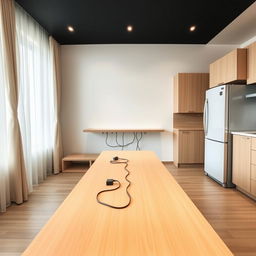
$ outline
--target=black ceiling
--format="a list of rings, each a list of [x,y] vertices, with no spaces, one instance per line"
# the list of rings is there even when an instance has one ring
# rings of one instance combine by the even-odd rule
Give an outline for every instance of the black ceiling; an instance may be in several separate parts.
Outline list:
[[[161,0],[132,0],[128,1],[120,0],[15,0],[32,16],[61,44],[84,44],[137,43],[160,43],[183,44],[204,44],[208,42],[248,7],[255,1],[249,0]],[[74,33],[67,32],[66,26],[71,25],[76,29]],[[126,31],[126,26],[132,24],[135,30],[130,33]],[[196,25],[197,29],[193,32],[188,31],[191,25]]]

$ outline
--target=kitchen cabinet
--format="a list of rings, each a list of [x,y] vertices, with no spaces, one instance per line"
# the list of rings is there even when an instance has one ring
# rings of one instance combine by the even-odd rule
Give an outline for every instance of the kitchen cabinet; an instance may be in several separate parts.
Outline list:
[[[225,77],[224,79],[225,74],[224,69],[226,65],[226,59],[222,58],[219,59],[211,64],[210,65],[210,69],[209,82],[210,88],[216,86],[220,84],[224,84]]]
[[[233,135],[233,163],[232,182],[236,185],[238,189],[255,198],[256,196],[256,138],[251,136],[237,135]]]
[[[251,180],[251,194],[256,197],[256,180]]]
[[[175,166],[179,167],[179,165],[184,164],[202,164],[204,161],[204,133],[202,129],[187,129],[182,128],[178,129],[174,129],[174,162]]]
[[[209,87],[209,73],[178,73],[174,78],[174,113],[202,113],[204,104],[205,96],[205,92]]]
[[[242,83],[246,81],[247,77],[247,49],[236,49],[221,58],[210,64],[210,87],[213,87],[221,84],[234,83]]]
[[[251,138],[246,136],[233,135],[233,163],[232,182],[235,184],[240,188],[247,192],[250,192],[250,176],[251,154]]]
[[[256,42],[248,46],[247,51],[247,84],[251,84],[256,83]]]

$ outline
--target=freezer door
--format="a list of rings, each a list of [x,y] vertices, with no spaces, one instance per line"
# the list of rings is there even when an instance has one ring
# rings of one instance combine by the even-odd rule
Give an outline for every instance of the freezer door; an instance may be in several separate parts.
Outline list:
[[[227,143],[218,142],[206,139],[205,140],[205,172],[213,178],[223,184],[225,184],[227,181]]]
[[[224,86],[219,86],[208,90],[206,93],[206,100],[204,114],[205,132],[205,136],[206,138],[221,142],[226,142],[227,140],[225,137],[225,129],[229,129],[227,127],[227,109],[228,107],[226,103],[226,99],[228,87],[227,85],[222,85]]]

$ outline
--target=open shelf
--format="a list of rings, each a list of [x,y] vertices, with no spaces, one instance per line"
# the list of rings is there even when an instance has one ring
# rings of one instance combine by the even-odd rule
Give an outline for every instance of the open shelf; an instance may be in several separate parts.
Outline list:
[[[84,163],[70,162],[70,166],[63,170],[63,172],[81,173],[86,172],[89,168],[89,166],[90,168],[89,163]]]
[[[62,161],[62,172],[86,172],[95,160],[97,159],[98,155],[99,154],[76,154],[72,155],[69,155],[63,158]]]

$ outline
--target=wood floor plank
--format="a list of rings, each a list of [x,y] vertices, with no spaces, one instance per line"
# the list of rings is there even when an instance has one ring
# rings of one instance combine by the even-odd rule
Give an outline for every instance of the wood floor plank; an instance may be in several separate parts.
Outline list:
[[[177,169],[171,164],[165,164],[168,169],[191,199],[213,227],[234,254],[236,256],[256,256],[256,203],[239,192],[234,189],[227,189],[223,188],[206,176],[204,174],[202,169],[191,168]],[[61,174],[48,177],[43,183],[34,188],[34,192],[29,196],[29,201],[21,205],[13,205],[9,207],[7,212],[3,214],[0,213],[0,256],[16,256],[21,254],[66,197],[83,175],[83,173],[61,173]]]
[[[0,213],[0,256],[16,256],[22,253],[48,220],[63,201],[84,174],[82,173],[60,173],[62,174],[50,176],[41,184],[35,187],[33,192],[30,196],[28,202],[20,205],[13,205],[9,207],[6,213]]]
[[[256,202],[241,193],[235,189],[227,189],[222,187],[205,175],[202,169],[177,169],[171,164],[166,164],[167,168],[205,217],[234,254],[236,256],[249,256],[256,255]]]

